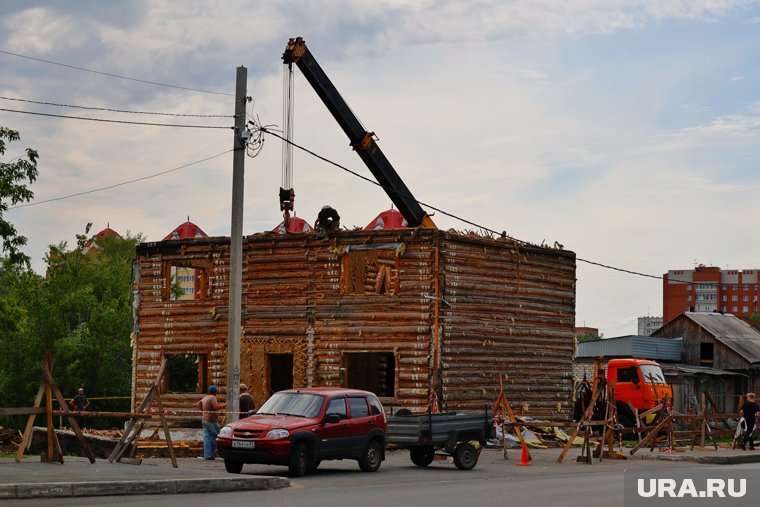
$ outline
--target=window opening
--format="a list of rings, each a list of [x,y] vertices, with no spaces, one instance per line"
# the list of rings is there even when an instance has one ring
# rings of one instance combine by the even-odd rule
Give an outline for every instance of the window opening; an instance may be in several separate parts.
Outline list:
[[[372,294],[385,295],[397,295],[399,286],[398,273],[395,250],[351,250],[343,257],[343,273],[341,287],[343,294],[350,295]]]
[[[169,263],[166,272],[166,279],[164,299],[175,300],[198,300],[205,299],[205,295],[207,284],[207,273],[205,267],[192,265],[181,263]]]
[[[359,389],[371,392],[381,397],[395,397],[395,377],[396,361],[393,353],[369,352],[371,353],[344,353],[344,366],[345,370],[344,387]]]
[[[203,354],[167,354],[166,357],[167,362],[164,380],[164,392],[179,393],[205,393],[207,386],[207,355]]]
[[[714,358],[714,343],[700,343],[700,364],[705,365],[712,365]]]

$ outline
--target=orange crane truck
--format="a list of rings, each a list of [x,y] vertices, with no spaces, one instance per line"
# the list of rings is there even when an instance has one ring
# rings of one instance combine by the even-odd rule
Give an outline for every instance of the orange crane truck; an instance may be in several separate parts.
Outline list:
[[[652,360],[629,358],[609,359],[606,369],[606,375],[602,372],[603,377],[601,383],[605,391],[598,396],[594,409],[593,420],[603,420],[610,386],[613,391],[613,397],[617,411],[619,425],[628,428],[636,426],[636,416],[631,407],[635,408],[639,414],[655,407],[666,398],[672,400],[673,394],[672,387],[666,383],[664,375],[658,363]],[[592,384],[585,379],[579,386],[576,395],[576,400],[574,414],[575,419],[579,420],[590,402],[592,394]],[[656,416],[652,413],[645,422],[649,423]]]

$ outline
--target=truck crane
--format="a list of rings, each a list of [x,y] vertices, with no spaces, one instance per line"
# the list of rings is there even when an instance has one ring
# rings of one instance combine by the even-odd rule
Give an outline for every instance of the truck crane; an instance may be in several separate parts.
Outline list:
[[[282,58],[286,65],[291,66],[294,62],[348,137],[351,145],[379,183],[411,227],[437,228],[435,224],[411,193],[376,143],[374,133],[366,131],[308,49],[302,37],[296,37],[289,40]]]

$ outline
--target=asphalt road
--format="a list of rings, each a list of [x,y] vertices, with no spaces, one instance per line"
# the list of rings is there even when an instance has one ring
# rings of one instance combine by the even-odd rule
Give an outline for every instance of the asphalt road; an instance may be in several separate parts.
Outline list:
[[[280,490],[206,494],[55,499],[14,501],[13,505],[83,505],[181,507],[208,505],[228,507],[262,505],[269,507],[318,506],[340,507],[353,505],[390,507],[413,505],[417,506],[456,507],[475,505],[505,505],[536,507],[545,505],[580,506],[623,506],[623,475],[626,469],[635,470],[701,469],[706,466],[693,463],[636,460],[620,461],[607,460],[591,465],[576,463],[572,452],[562,465],[556,462],[558,450],[534,451],[535,465],[527,467],[517,466],[520,451],[511,451],[509,460],[504,460],[500,450],[485,450],[474,470],[466,472],[445,461],[436,461],[426,469],[412,465],[405,451],[392,452],[377,473],[362,473],[354,461],[324,462],[316,472],[303,478],[291,479],[291,487]],[[242,474],[281,476],[288,471],[281,467],[246,465]],[[218,460],[202,465],[223,468],[222,462]],[[741,467],[760,469],[760,463]],[[191,461],[184,466],[199,466]]]

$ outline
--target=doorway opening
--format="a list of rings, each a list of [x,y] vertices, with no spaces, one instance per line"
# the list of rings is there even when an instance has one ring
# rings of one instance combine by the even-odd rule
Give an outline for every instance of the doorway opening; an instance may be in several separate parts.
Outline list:
[[[279,391],[293,388],[293,354],[268,354],[269,378],[269,396]]]

